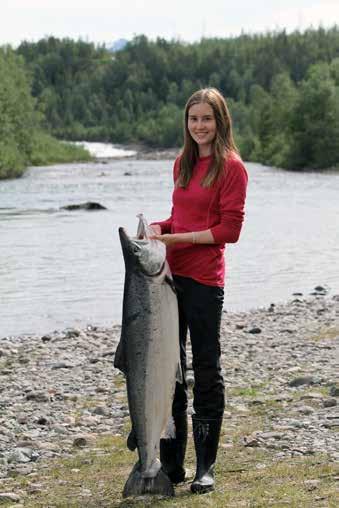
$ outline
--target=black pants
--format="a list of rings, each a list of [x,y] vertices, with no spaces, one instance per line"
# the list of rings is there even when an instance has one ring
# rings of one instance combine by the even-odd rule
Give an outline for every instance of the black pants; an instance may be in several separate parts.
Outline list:
[[[195,380],[193,392],[194,396],[193,409],[197,418],[219,418],[223,416],[225,402],[224,397],[224,384],[220,364],[220,327],[224,293],[223,288],[204,285],[189,278],[173,275],[174,281],[177,291],[179,310],[179,318],[180,354],[184,380],[183,385],[177,382],[173,404],[173,414],[179,414],[187,410],[186,356],[186,346],[187,332],[189,328],[192,348],[194,379]]]

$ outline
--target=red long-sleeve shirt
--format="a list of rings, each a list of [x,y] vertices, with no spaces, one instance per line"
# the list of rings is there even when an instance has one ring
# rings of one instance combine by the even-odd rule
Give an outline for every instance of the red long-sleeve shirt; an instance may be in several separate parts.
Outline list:
[[[210,229],[214,239],[215,244],[178,243],[167,248],[167,259],[173,274],[189,277],[203,284],[214,286],[224,286],[225,264],[224,257],[225,243],[234,243],[238,241],[244,217],[244,207],[248,177],[246,170],[240,158],[236,156],[231,157],[224,163],[224,174],[211,187],[202,187],[201,182],[206,174],[211,160],[211,156],[200,158],[194,168],[189,184],[185,189],[181,187],[175,187],[172,196],[172,209],[171,216],[165,221],[155,222],[161,226],[162,234],[172,233],[196,232]],[[180,158],[177,158],[174,165],[173,176],[175,182],[179,175],[180,163]]]

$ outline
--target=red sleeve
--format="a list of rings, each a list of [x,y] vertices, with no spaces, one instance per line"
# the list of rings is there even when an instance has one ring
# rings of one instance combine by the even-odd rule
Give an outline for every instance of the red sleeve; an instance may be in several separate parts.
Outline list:
[[[221,184],[219,199],[219,204],[220,222],[210,229],[214,239],[215,243],[221,244],[228,243],[236,243],[239,238],[242,225],[244,218],[244,209],[248,177],[245,167],[240,159],[233,159],[226,163],[224,179]]]
[[[155,222],[149,225],[155,224],[160,225],[162,234],[167,234],[171,233],[173,207],[172,206],[171,214],[169,218],[163,221],[159,221]],[[174,185],[179,173],[180,163],[180,157],[177,157],[174,164],[173,171],[173,179]]]

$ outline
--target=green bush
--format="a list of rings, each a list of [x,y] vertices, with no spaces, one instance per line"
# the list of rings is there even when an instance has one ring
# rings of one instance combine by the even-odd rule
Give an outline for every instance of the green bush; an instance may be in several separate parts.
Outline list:
[[[31,147],[30,162],[33,165],[45,165],[55,163],[62,163],[76,161],[85,161],[91,159],[90,153],[81,146],[70,143],[57,140],[51,136],[40,131],[36,131],[33,136]]]

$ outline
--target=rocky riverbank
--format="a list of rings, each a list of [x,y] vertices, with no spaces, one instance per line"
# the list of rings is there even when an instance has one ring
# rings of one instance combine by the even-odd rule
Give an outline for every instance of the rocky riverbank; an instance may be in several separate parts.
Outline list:
[[[241,446],[249,448],[261,448],[271,453],[274,460],[306,455],[325,454],[329,462],[339,460],[339,452],[336,432],[339,426],[338,385],[335,377],[338,371],[339,313],[339,295],[326,296],[319,288],[312,296],[295,295],[290,302],[242,313],[224,313],[222,324],[222,359],[226,388],[227,403],[225,411],[224,429],[235,430],[248,422],[247,429],[238,436]],[[98,436],[125,433],[128,416],[124,378],[113,367],[114,352],[120,335],[120,326],[107,329],[95,327],[83,329],[69,329],[47,335],[0,339],[0,492],[6,492],[7,480],[14,475],[33,475],[51,459],[68,456],[77,448],[93,443]],[[253,426],[252,415],[262,415],[260,427]],[[227,437],[222,439],[221,448],[232,448],[233,444]],[[189,384],[193,386],[193,375],[189,370]]]

